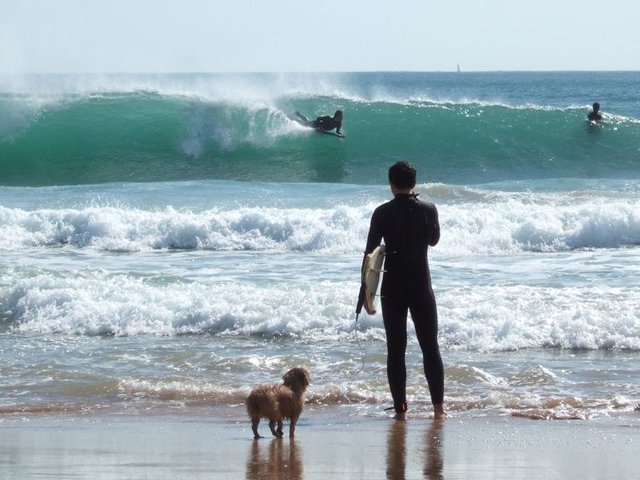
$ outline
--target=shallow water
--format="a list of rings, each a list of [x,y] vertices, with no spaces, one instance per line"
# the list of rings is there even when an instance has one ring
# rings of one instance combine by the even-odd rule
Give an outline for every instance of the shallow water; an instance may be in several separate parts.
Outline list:
[[[343,87],[310,95],[308,78],[272,81],[267,92],[249,76],[228,91],[219,77],[150,77],[133,84],[113,77],[106,87],[75,79],[45,78],[9,84],[0,100],[12,108],[0,121],[0,160],[13,165],[0,173],[0,352],[0,408],[5,412],[121,409],[134,405],[159,411],[241,403],[252,384],[277,381],[289,367],[301,363],[310,367],[314,378],[308,397],[316,405],[357,404],[364,415],[378,416],[391,401],[386,386],[384,334],[380,315],[354,317],[361,258],[372,210],[391,196],[385,184],[387,165],[402,157],[414,161],[419,169],[418,193],[438,206],[443,239],[430,253],[446,378],[446,402],[454,412],[511,413],[533,417],[582,418],[632,411],[640,396],[640,380],[635,370],[640,350],[640,301],[637,294],[640,259],[640,155],[634,143],[639,134],[640,103],[626,91],[638,78],[628,74],[600,76],[608,122],[596,133],[582,124],[594,85],[592,76],[575,74],[505,74],[499,83],[491,74],[469,82],[432,76],[363,74],[335,80]],[[331,143],[286,123],[286,109],[300,105],[311,110],[346,104],[345,142]],[[409,401],[420,416],[429,414],[428,396],[416,343],[412,339],[409,356]],[[377,115],[394,118],[410,138],[403,143],[362,126]],[[108,129],[103,139],[82,128],[87,111],[100,114]],[[145,141],[166,134],[177,138],[172,145]],[[558,94],[577,84],[586,97]],[[116,121],[122,112],[130,112],[126,129]],[[226,115],[229,123],[222,131],[216,115]],[[478,81],[495,89],[492,94],[478,90]],[[173,121],[155,125],[156,113]],[[478,142],[484,147],[478,157],[471,152]],[[47,169],[35,168],[46,159]]]

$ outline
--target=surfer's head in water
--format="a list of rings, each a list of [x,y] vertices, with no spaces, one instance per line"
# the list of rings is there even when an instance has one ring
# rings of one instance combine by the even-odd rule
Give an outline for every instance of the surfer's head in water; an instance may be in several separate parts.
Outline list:
[[[416,185],[416,170],[409,162],[403,161],[399,161],[390,167],[388,172],[389,182],[394,193],[410,193]]]

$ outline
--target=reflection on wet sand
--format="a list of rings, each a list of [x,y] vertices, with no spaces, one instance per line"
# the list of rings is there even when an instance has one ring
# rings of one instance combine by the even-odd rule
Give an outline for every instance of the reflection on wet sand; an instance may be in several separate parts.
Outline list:
[[[407,446],[406,448],[407,428],[407,422],[403,421],[395,421],[390,426],[387,443],[387,479],[402,480],[406,478]],[[423,450],[424,456],[424,478],[431,480],[440,480],[444,479],[443,472],[442,433],[444,422],[440,421],[434,421],[429,424],[425,433]]]
[[[264,443],[264,440],[254,440],[247,459],[246,480],[279,480],[284,479],[301,480],[304,478],[303,473],[303,465],[301,459],[301,453],[296,444],[294,439],[290,439],[288,443],[280,439],[273,439],[268,445]]]
[[[425,433],[424,452],[424,478],[431,480],[444,480],[443,469],[444,464],[442,447],[443,443],[443,432],[444,421],[433,421]]]
[[[400,480],[405,479],[406,461],[406,428],[407,422],[403,421],[393,421],[389,430],[387,445],[387,479]]]

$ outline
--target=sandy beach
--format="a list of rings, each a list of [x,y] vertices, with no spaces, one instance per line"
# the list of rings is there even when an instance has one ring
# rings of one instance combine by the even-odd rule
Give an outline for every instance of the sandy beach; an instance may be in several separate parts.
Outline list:
[[[448,479],[565,479],[578,478],[619,479],[634,478],[638,471],[637,447],[640,442],[640,416],[628,414],[622,417],[593,419],[585,421],[537,421],[507,416],[459,416],[440,422],[422,418],[410,418],[406,422],[359,416],[353,406],[336,408],[309,409],[302,417],[295,440],[266,438],[254,441],[241,407],[206,411],[185,415],[130,414],[6,416],[0,420],[0,478],[60,478],[123,479],[127,478],[288,479],[340,478],[345,479],[411,478]],[[268,426],[262,425],[261,433],[266,435]]]

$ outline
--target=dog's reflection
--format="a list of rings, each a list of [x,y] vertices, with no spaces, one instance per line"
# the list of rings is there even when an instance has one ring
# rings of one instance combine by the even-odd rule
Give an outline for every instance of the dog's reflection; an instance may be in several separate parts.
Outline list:
[[[387,478],[395,480],[405,480],[406,476],[407,448],[406,442],[407,436],[407,421],[396,421],[391,424],[389,431],[387,445]],[[430,480],[440,480],[444,479],[443,472],[442,433],[444,422],[440,421],[433,421],[429,425],[425,432],[424,439],[423,453],[424,459],[424,478]]]
[[[280,439],[274,439],[267,443],[263,441],[254,440],[247,460],[246,480],[279,480],[284,479],[303,480],[303,465],[301,459],[301,452],[293,438],[288,441]]]

